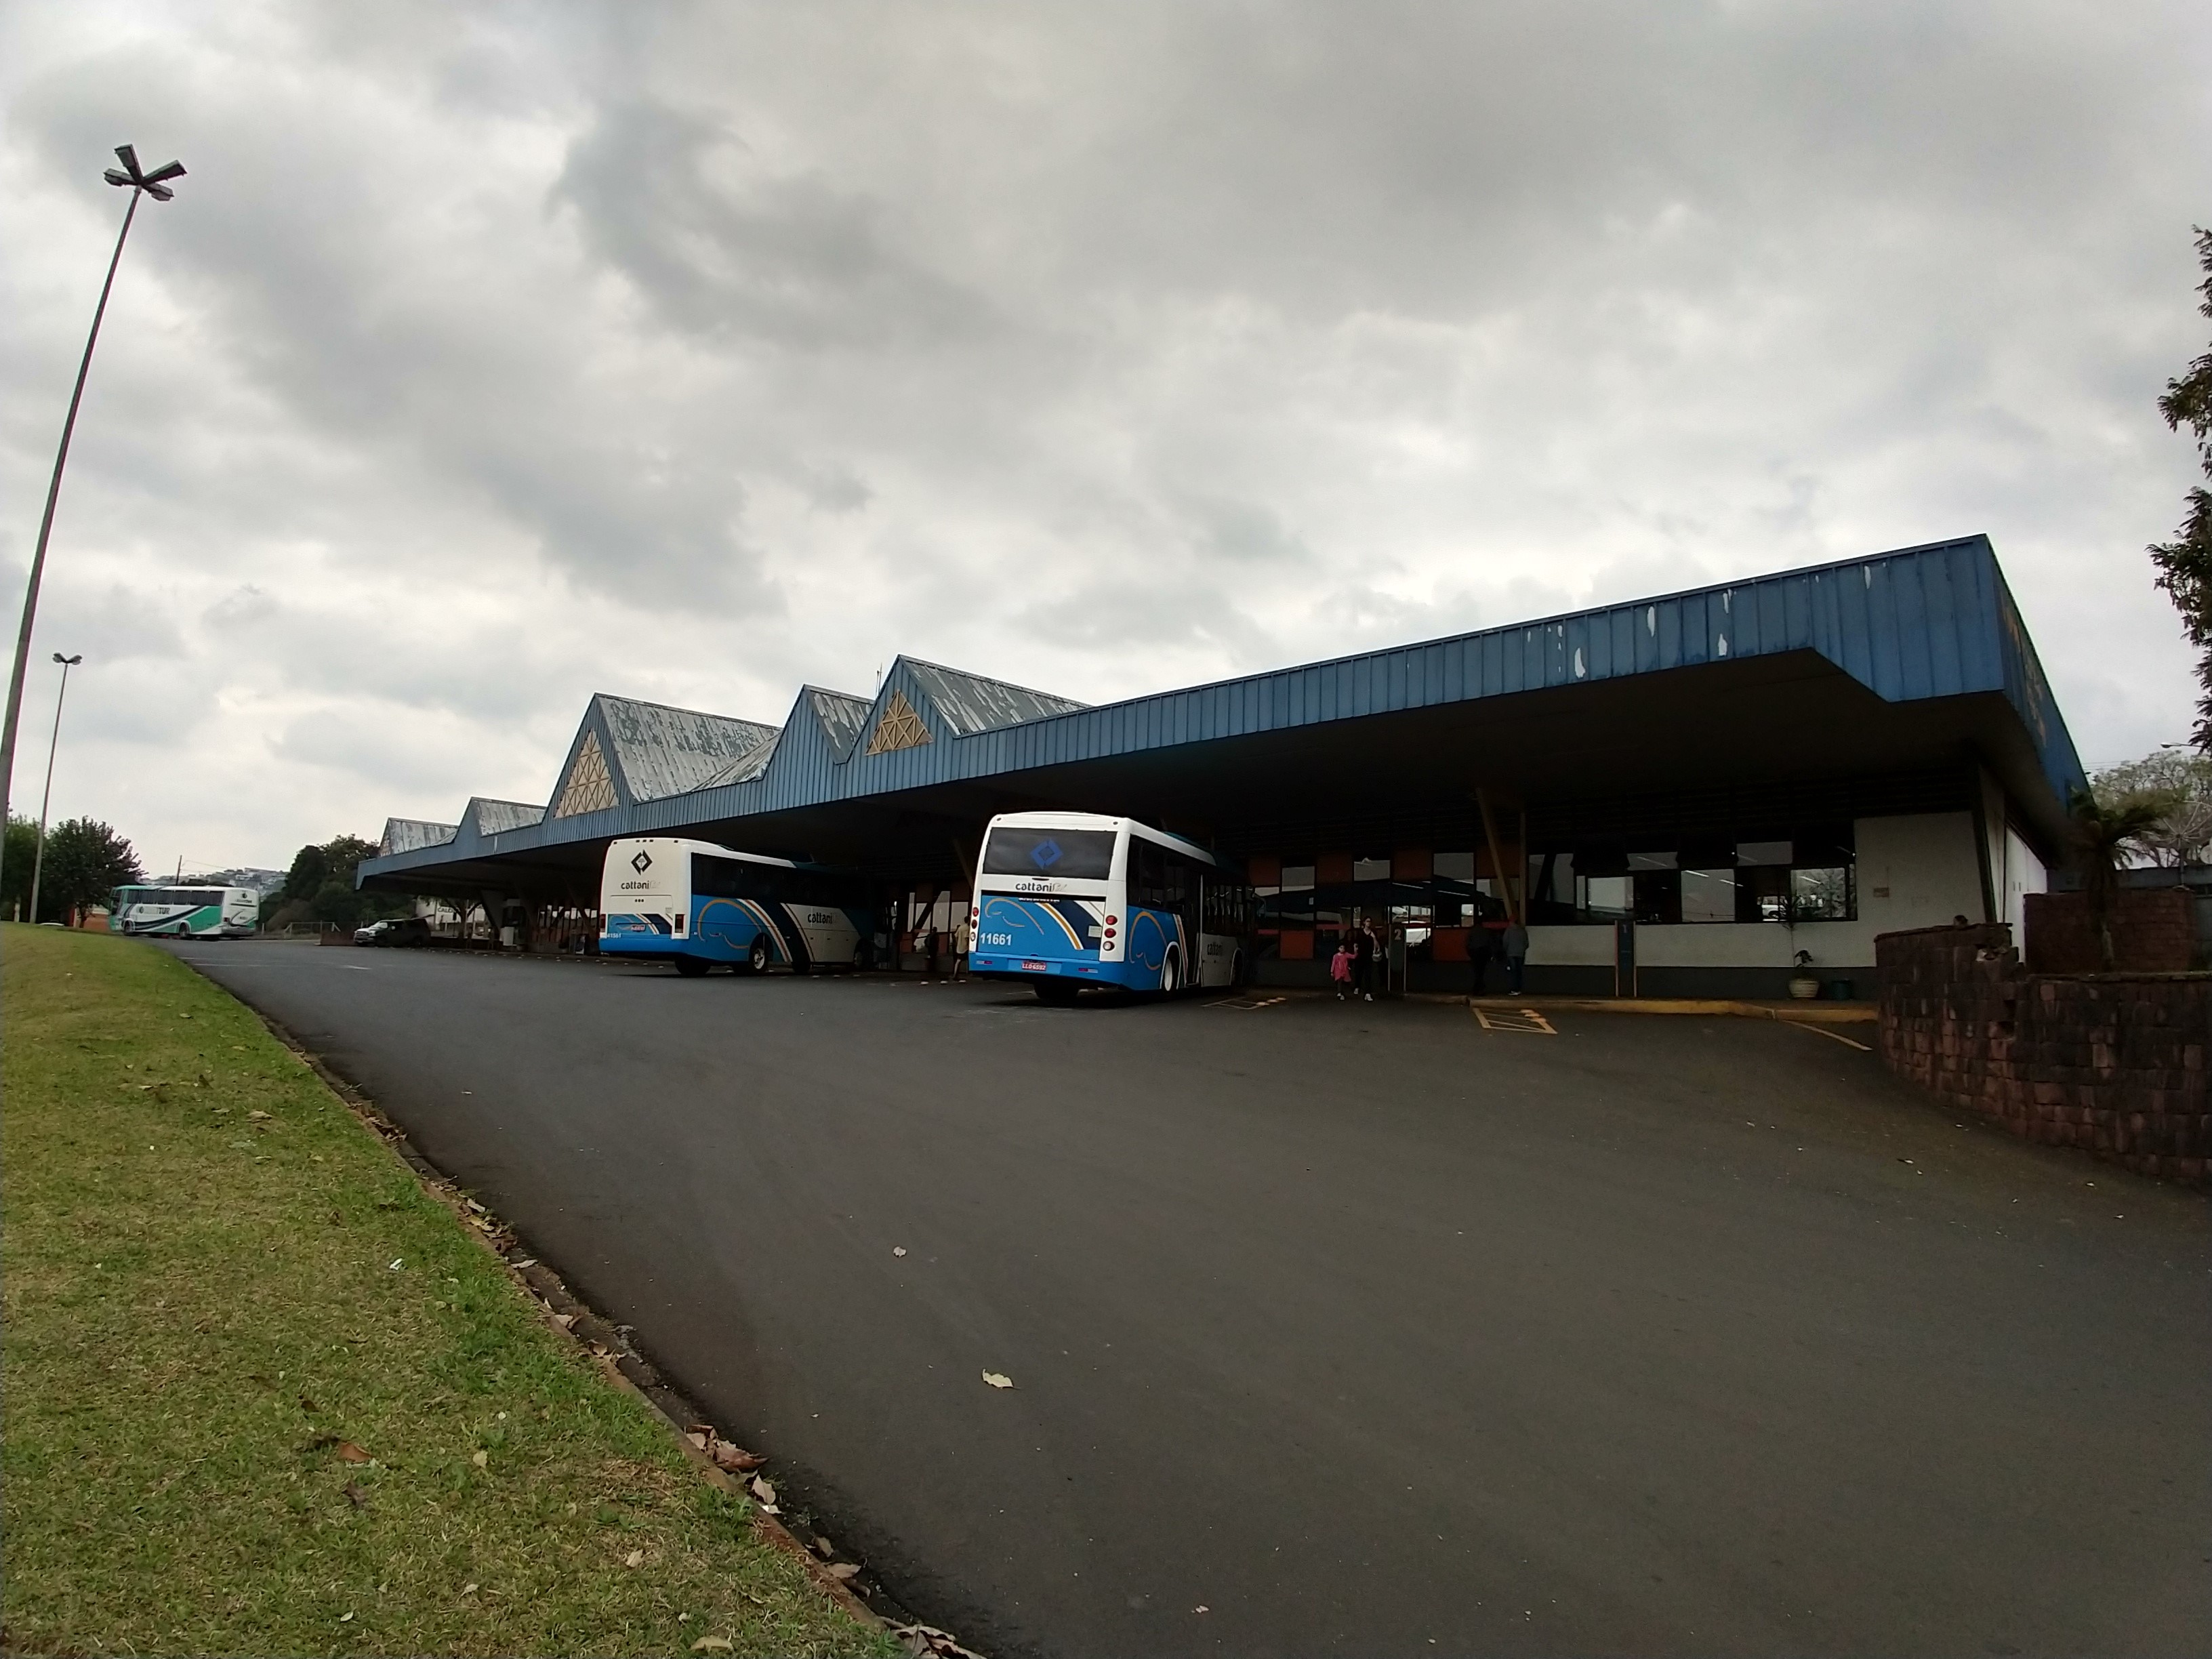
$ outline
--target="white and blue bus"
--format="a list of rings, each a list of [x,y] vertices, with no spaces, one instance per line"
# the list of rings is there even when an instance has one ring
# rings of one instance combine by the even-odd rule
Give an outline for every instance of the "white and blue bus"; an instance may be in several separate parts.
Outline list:
[[[216,938],[250,936],[258,930],[260,895],[248,888],[132,884],[116,888],[109,924],[111,933]]]
[[[1251,896],[1241,876],[1197,845],[1130,818],[1071,812],[1020,812],[992,818],[981,855],[971,915],[970,971],[975,977],[1026,981],[1045,1002],[1070,1003],[1085,985],[1170,994],[1191,987],[1224,987],[1242,983],[1247,966]]]
[[[601,953],[670,962],[681,975],[696,976],[718,965],[757,973],[781,965],[799,972],[868,966],[874,925],[867,884],[854,872],[739,852],[712,843],[670,836],[617,839],[608,848],[604,863],[599,945]]]

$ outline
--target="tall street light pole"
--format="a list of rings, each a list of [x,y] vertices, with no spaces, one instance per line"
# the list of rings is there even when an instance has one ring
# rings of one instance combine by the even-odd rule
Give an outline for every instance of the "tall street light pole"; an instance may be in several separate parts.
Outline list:
[[[111,185],[129,189],[131,198],[100,298],[67,413],[31,566],[7,696],[3,729],[0,727],[0,823],[6,823],[23,690],[40,585],[63,474],[93,353],[121,256],[141,196],[149,195],[165,203],[175,195],[165,181],[185,174],[182,164],[173,161],[149,172],[143,172],[131,144],[116,149],[123,167],[106,169],[103,176]]]
[[[27,920],[35,926],[38,920],[38,903],[42,872],[44,848],[51,797],[51,788],[69,670],[82,661],[82,654],[68,656],[55,653],[52,659],[63,668],[52,729],[34,860],[33,879],[31,887],[29,912]]]

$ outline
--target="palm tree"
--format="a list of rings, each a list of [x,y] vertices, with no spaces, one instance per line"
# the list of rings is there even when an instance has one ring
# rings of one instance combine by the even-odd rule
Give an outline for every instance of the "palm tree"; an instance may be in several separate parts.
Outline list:
[[[2090,920],[2096,934],[2103,971],[2113,971],[2115,953],[2110,925],[2111,912],[2128,852],[2171,812],[2177,803],[2160,794],[2104,804],[2089,790],[2074,789],[2070,801],[2070,851]]]

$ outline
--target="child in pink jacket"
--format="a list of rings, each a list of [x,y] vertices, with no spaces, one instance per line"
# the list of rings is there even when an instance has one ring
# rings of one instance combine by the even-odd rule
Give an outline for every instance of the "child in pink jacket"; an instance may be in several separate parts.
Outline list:
[[[1352,994],[1353,975],[1353,956],[1348,943],[1340,942],[1329,963],[1329,975],[1339,1000],[1347,1000]]]

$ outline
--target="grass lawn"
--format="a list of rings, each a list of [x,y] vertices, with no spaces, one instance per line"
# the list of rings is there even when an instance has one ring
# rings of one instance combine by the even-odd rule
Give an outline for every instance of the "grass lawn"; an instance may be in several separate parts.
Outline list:
[[[787,1555],[752,1534],[750,1505],[704,1484],[643,1402],[607,1382],[391,1152],[240,1004],[149,944],[9,925],[0,935],[4,957],[4,1621],[7,1648],[37,1652],[467,1653],[900,1653],[902,1648],[848,1618]]]

